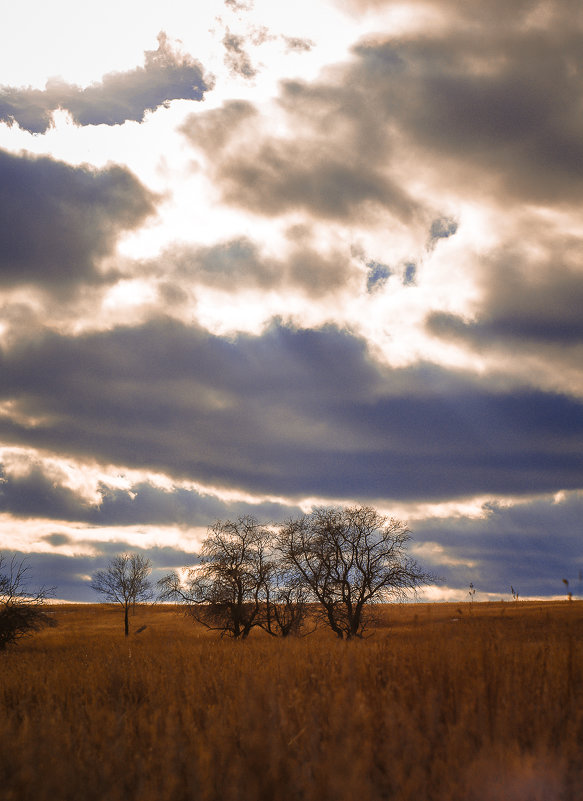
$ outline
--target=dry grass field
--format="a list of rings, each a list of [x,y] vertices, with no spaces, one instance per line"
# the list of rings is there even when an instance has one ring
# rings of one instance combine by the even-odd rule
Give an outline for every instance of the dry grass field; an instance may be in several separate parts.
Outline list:
[[[132,631],[147,625],[143,632],[123,638],[123,614],[117,607],[75,605],[54,607],[59,627],[42,632],[0,655],[0,798],[4,801],[256,801],[377,801],[578,801],[583,798],[583,602],[516,603],[488,604],[416,604],[383,607],[381,624],[367,641],[341,642],[324,630],[302,639],[276,640],[256,632],[245,642],[222,641],[166,606],[139,608],[131,621]]]

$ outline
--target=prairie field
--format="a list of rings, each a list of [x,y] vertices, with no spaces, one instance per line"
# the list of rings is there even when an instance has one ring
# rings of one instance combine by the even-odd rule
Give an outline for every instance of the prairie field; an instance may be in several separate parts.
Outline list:
[[[323,628],[304,638],[275,639],[256,631],[244,642],[227,640],[205,630],[171,606],[138,607],[131,619],[131,636],[124,638],[121,608],[105,605],[65,605],[52,607],[59,626],[42,631],[0,655],[0,798],[4,801],[256,801],[377,801],[580,801],[583,797],[583,601],[383,605],[373,636],[361,641],[341,642]]]

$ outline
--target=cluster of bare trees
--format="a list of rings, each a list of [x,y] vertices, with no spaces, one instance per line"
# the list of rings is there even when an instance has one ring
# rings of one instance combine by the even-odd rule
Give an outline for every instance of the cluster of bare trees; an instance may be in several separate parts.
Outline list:
[[[253,517],[243,517],[236,521],[218,522],[212,527],[202,545],[199,564],[182,572],[173,572],[158,582],[162,599],[183,602],[192,616],[206,627],[237,638],[245,639],[254,627],[260,627],[273,636],[287,636],[305,630],[307,616],[316,623],[323,621],[341,640],[361,637],[373,618],[374,604],[402,597],[406,592],[432,580],[405,551],[411,534],[403,522],[382,516],[371,507],[360,506],[345,509],[321,508],[278,527],[262,525]]]
[[[403,521],[383,516],[370,506],[347,508],[323,507],[279,526],[261,524],[254,517],[244,516],[235,521],[219,521],[210,527],[194,566],[170,573],[159,581],[157,595],[150,579],[152,567],[150,560],[139,554],[127,553],[113,557],[105,568],[92,576],[91,587],[107,601],[123,607],[125,636],[129,635],[129,610],[136,605],[154,599],[182,603],[190,615],[206,627],[237,639],[245,639],[256,626],[275,638],[307,633],[323,622],[341,639],[361,638],[374,619],[374,603],[403,598],[407,592],[434,579],[406,554],[410,533]],[[8,564],[0,553],[0,651],[26,634],[55,623],[43,607],[50,592],[45,588],[31,592],[27,585],[28,564],[14,559]]]

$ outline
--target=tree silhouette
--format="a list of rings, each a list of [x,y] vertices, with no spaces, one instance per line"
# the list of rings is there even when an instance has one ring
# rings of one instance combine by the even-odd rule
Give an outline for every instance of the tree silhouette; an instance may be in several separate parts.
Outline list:
[[[120,604],[124,610],[124,626],[125,636],[129,636],[129,608],[139,602],[144,602],[150,600],[154,594],[149,578],[151,571],[151,564],[150,560],[138,554],[132,553],[125,553],[112,558],[105,569],[97,571],[92,577],[91,586],[93,590],[102,595],[107,601]]]
[[[367,611],[371,604],[401,597],[421,584],[432,581],[433,577],[421,569],[405,552],[411,534],[404,522],[382,516],[371,507],[359,506],[345,509],[325,507],[316,509],[310,514],[289,522],[279,530],[278,545],[282,560],[288,571],[294,573],[296,583],[306,588],[311,598],[319,603],[321,616],[340,639],[349,639],[362,636],[370,615]]]
[[[218,521],[209,528],[208,534],[202,544],[199,564],[189,569],[184,582],[175,571],[158,581],[161,600],[173,600],[186,604],[188,613],[204,626],[237,639],[246,639],[253,627],[261,624],[265,606],[267,584],[272,568],[268,555],[271,533],[252,516],[244,516],[235,521]]]
[[[36,590],[29,590],[29,565],[25,559],[18,559],[14,556],[9,560],[0,552],[0,651],[4,650],[10,645],[22,638],[45,627],[57,625],[55,619],[46,612],[45,605],[46,600],[53,594],[54,588],[42,587]]]

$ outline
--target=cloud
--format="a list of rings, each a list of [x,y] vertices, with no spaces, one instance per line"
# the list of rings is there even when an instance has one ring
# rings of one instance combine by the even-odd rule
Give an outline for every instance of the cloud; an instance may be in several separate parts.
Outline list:
[[[254,4],[253,0],[224,0],[225,7],[226,6],[234,11],[249,11],[253,9]]]
[[[494,501],[484,505],[482,517],[471,519],[461,517],[420,521],[414,525],[415,543],[421,543],[419,555],[424,554],[424,564],[431,559],[432,550],[427,544],[440,544],[433,551],[435,564],[448,586],[465,590],[471,581],[479,592],[484,590],[508,596],[512,584],[521,597],[566,594],[562,579],[567,578],[574,593],[583,597],[583,586],[580,577],[583,566],[580,543],[580,522],[583,509],[583,497],[579,491],[556,498],[536,498],[523,503],[500,504]]]
[[[67,485],[67,476],[38,460],[32,460],[16,473],[0,465],[0,505],[3,512],[19,518],[34,518],[83,523],[93,526],[112,527],[146,525],[206,526],[214,520],[237,517],[250,514],[267,521],[279,522],[300,511],[297,507],[269,501],[253,503],[242,501],[225,501],[214,495],[201,493],[193,489],[177,486],[161,487],[147,481],[136,482],[125,488],[111,486],[101,480],[95,488],[96,498],[89,498],[77,489]],[[52,534],[47,541],[55,547],[72,543],[71,537],[64,534]]]
[[[282,37],[286,45],[286,52],[308,52],[315,47],[315,42],[309,39],[298,37],[292,37],[283,35]]]
[[[449,188],[468,191],[480,179],[483,183],[482,191],[513,202],[568,204],[579,202],[583,189],[583,126],[576,110],[581,102],[582,92],[575,65],[579,63],[581,30],[575,20],[570,35],[565,29],[564,16],[550,17],[546,26],[512,24],[502,30],[498,18],[494,27],[485,24],[435,26],[435,32],[367,41],[353,48],[358,59],[350,70],[350,78],[358,86],[366,86],[370,97],[375,99],[378,118],[398,131],[404,147],[426,159],[426,169],[436,169],[435,180]]]
[[[408,262],[404,265],[403,284],[405,286],[414,286],[416,283],[417,267],[416,263]]]
[[[121,233],[137,228],[155,209],[155,197],[123,166],[109,166],[100,170],[85,166],[73,167],[48,157],[16,156],[0,150],[0,286],[34,285],[57,292],[66,292],[83,282],[95,283],[104,280],[97,266],[103,258],[111,254]]]
[[[158,277],[162,282],[162,293],[169,287],[205,286],[234,294],[244,289],[255,289],[265,292],[277,289],[299,289],[312,298],[322,297],[361,280],[361,273],[350,253],[338,248],[324,249],[315,245],[309,229],[301,226],[288,229],[283,252],[278,256],[271,255],[263,250],[256,242],[246,237],[238,237],[208,246],[176,246],[168,250],[155,260],[143,263],[140,270],[145,275]]]
[[[414,556],[426,567],[442,577],[447,587],[457,592],[457,597],[468,599],[467,593],[470,581],[477,590],[477,599],[484,591],[508,598],[512,585],[522,599],[531,596],[566,596],[564,577],[575,597],[583,597],[582,571],[583,567],[580,545],[580,522],[583,509],[583,499],[579,491],[555,497],[544,497],[501,505],[496,502],[485,503],[479,517],[426,518],[412,522]],[[115,536],[108,540],[97,539],[90,530],[73,536],[56,531],[43,536],[41,541],[56,549],[65,548],[71,556],[59,552],[16,554],[29,559],[33,583],[57,586],[57,597],[94,602],[95,597],[90,590],[88,576],[105,565],[114,554],[125,552],[141,552],[152,561],[154,581],[170,569],[193,564],[196,555],[183,547],[140,545],[134,538],[125,541],[123,530],[117,530]],[[255,514],[260,520],[281,521],[268,507],[254,507],[250,509],[235,506],[221,511],[221,519],[231,519],[241,513]],[[296,516],[300,511],[289,506],[289,516]],[[215,518],[210,517],[201,524],[206,525]]]
[[[418,499],[425,500],[481,494],[519,494],[577,488],[580,484],[583,411],[580,401],[564,395],[427,366],[391,369],[371,361],[363,341],[333,327],[303,331],[274,325],[261,337],[242,336],[229,341],[167,320],[72,338],[49,333],[31,343],[23,342],[2,354],[2,441],[142,469],[152,469],[212,486],[243,489],[261,495]]]
[[[251,102],[242,100],[228,100],[221,107],[193,115],[189,115],[181,130],[192,143],[200,147],[214,159],[219,156],[221,152],[230,142],[234,135],[249,125],[254,126],[254,121],[258,116],[258,110]]]
[[[501,12],[509,24],[503,30],[472,2],[478,17],[473,25],[461,4],[428,5],[444,22],[398,35],[367,39],[354,46],[351,59],[326,69],[316,81],[282,81],[276,105],[260,113],[256,108],[229,131],[227,125],[234,108],[228,105],[203,121],[193,116],[185,128],[191,142],[208,155],[208,171],[224,202],[270,218],[297,211],[324,220],[338,220],[349,224],[386,221],[386,214],[410,225],[435,213],[442,196],[454,201],[479,195],[501,205],[546,204],[574,208],[583,196],[583,125],[578,112],[583,96],[578,78],[582,27],[576,18],[570,31],[565,23],[567,4],[555,1],[543,23],[537,22],[534,3],[524,3],[516,13]],[[215,125],[221,144],[209,145]],[[200,137],[200,126],[206,126],[206,136]],[[282,121],[276,133],[273,120]]]
[[[430,334],[460,343],[474,350],[486,353],[533,354],[553,365],[570,363],[574,370],[580,365],[580,349],[583,344],[583,321],[580,314],[583,303],[583,273],[580,266],[583,242],[580,238],[559,232],[554,234],[538,230],[536,237],[533,231],[527,232],[525,242],[507,243],[483,259],[478,279],[481,292],[471,319],[447,312],[432,312],[426,320]]]
[[[212,87],[212,79],[204,77],[202,65],[190,56],[173,50],[166,35],[162,31],[158,37],[158,49],[145,52],[144,66],[124,73],[110,73],[104,76],[101,82],[92,84],[83,89],[58,79],[49,79],[44,90],[28,88],[0,87],[0,120],[11,124],[15,123],[32,133],[45,133],[52,124],[52,112],[58,109],[67,109],[76,125],[119,125],[129,120],[142,122],[147,111],[153,111],[175,99],[202,100],[205,92]]]
[[[257,74],[257,70],[252,64],[250,57],[244,48],[245,38],[242,36],[234,34],[227,28],[225,35],[222,41],[225,48],[225,53],[224,60],[225,64],[230,70],[232,75],[238,75],[246,79],[253,79]]]
[[[224,202],[272,218],[292,211],[303,211],[323,220],[336,220],[354,223],[388,211],[402,221],[410,221],[422,208],[390,174],[380,152],[386,157],[387,134],[379,130],[375,116],[367,99],[357,92],[336,86],[310,85],[299,82],[285,82],[279,102],[289,126],[289,136],[279,136],[267,134],[268,120],[250,103],[228,101],[222,108],[189,117],[182,130],[191,142],[208,156],[208,168]]]

